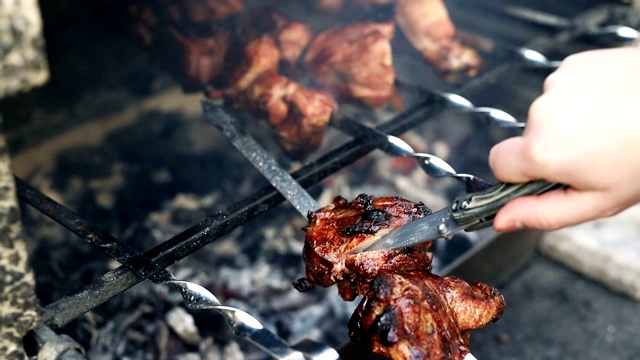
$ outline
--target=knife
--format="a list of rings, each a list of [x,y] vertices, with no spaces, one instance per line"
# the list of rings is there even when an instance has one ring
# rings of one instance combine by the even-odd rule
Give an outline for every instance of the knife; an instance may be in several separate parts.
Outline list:
[[[205,117],[227,136],[231,139],[232,143],[265,177],[293,206],[300,214],[306,217],[309,211],[315,211],[321,207],[290,174],[278,166],[276,161],[271,157],[261,145],[256,142],[251,135],[243,131],[232,117],[221,108],[208,100],[202,100]],[[348,129],[356,132],[371,141],[377,141],[379,145],[384,145],[388,140],[386,136],[376,130],[362,131],[361,126],[366,126],[358,124],[353,120],[341,123]],[[315,355],[312,360],[336,360],[334,350],[319,343],[306,341],[315,346],[303,353]],[[478,360],[472,353],[468,353],[462,360]],[[298,350],[304,350],[302,341],[294,346]]]
[[[398,249],[415,245],[439,238],[449,239],[455,234],[463,230],[474,231],[490,226],[496,213],[509,201],[525,195],[537,195],[561,187],[560,184],[540,180],[521,184],[515,184],[500,182],[482,191],[474,193],[461,195],[455,198],[451,206],[395,229],[391,230],[370,246],[356,252]]]

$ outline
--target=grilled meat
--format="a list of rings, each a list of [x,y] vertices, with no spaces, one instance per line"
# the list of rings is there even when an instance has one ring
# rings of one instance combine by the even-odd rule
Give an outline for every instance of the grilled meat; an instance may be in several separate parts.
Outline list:
[[[173,74],[180,82],[185,91],[198,91],[210,84],[217,78],[225,66],[225,61],[228,49],[230,33],[227,29],[221,29],[211,36],[205,37],[188,37],[173,27],[168,27],[161,32],[165,46],[164,50],[177,55],[167,58],[169,68]]]
[[[303,159],[318,148],[322,144],[326,128],[332,116],[337,110],[338,106],[333,97],[328,92],[300,87],[291,96],[289,100],[289,109],[288,116],[280,123],[275,126],[276,131],[279,142],[286,152],[296,159]]]
[[[308,25],[298,22],[292,21],[282,26],[275,36],[281,51],[281,55],[282,61],[291,67],[295,66],[298,60],[313,37],[313,32]]]
[[[305,68],[309,70],[315,75],[315,79],[324,87],[335,93],[342,99],[357,100],[367,105],[374,106],[384,105],[390,101],[394,93],[395,72],[392,62],[391,40],[394,35],[394,23],[362,22],[328,30],[317,35],[307,49],[304,59]]]
[[[274,39],[281,54],[281,60],[290,67],[295,65],[303,51],[309,43],[313,36],[313,32],[309,26],[300,22],[291,20],[277,12],[267,9],[263,9],[241,14],[241,15],[234,18],[232,23],[237,35],[237,41],[242,44],[251,41],[265,35],[267,35]],[[231,58],[231,61],[238,58]]]
[[[373,281],[370,289],[361,301],[349,322],[350,338],[354,341],[371,343],[374,352],[392,359],[462,359],[469,351],[467,347],[470,341],[469,330],[480,328],[501,317],[505,307],[504,299],[490,286],[480,283],[468,284],[462,280],[450,277],[441,277],[425,272],[411,272],[407,273],[391,273],[380,276]]]
[[[354,0],[348,3],[351,7],[368,7],[395,3],[395,12],[394,19],[406,37],[415,49],[419,51],[428,62],[433,65],[436,69],[450,78],[454,78],[460,74],[473,76],[478,73],[482,65],[482,60],[476,51],[461,44],[456,38],[456,29],[450,18],[443,0]],[[342,1],[317,1],[316,6],[324,10],[336,11],[341,8],[350,8]]]
[[[416,203],[397,197],[374,197],[362,194],[351,202],[342,197],[336,197],[331,204],[308,215],[309,223],[305,228],[306,234],[303,252],[303,259],[306,265],[306,273],[305,290],[317,285],[327,287],[337,283],[340,295],[346,300],[351,301],[358,295],[363,295],[368,289],[369,283],[380,274],[393,271],[430,270],[432,254],[427,251],[431,243],[406,249],[359,253],[354,252],[369,245],[389,230],[400,226],[429,214],[430,210],[421,203]]]
[[[275,41],[268,35],[263,35],[257,39],[247,44],[244,48],[244,56],[227,82],[228,88],[206,92],[208,96],[214,98],[224,97],[230,100],[236,107],[246,109],[259,118],[267,120],[274,129],[280,144],[285,151],[294,158],[302,159],[315,150],[322,144],[326,127],[333,114],[337,109],[337,104],[334,99],[329,93],[319,90],[307,89],[277,72],[281,53]]]
[[[428,215],[431,211],[421,203],[416,203],[397,197],[376,197],[361,195],[350,202],[341,197],[336,197],[332,204],[309,214],[303,253],[307,277],[293,283],[299,291],[306,291],[317,285],[326,287],[337,283],[339,294],[347,301],[353,300],[360,294],[363,298],[349,321],[350,337],[353,341],[371,344],[373,352],[395,359],[461,359],[468,353],[469,331],[486,325],[500,318],[505,308],[504,298],[493,287],[477,282],[471,285],[460,279],[452,277],[441,277],[431,273],[432,254],[427,251],[432,242],[406,249],[353,253],[375,241],[389,230]]]
[[[237,96],[246,89],[261,75],[266,72],[277,72],[278,66],[280,59],[280,52],[273,38],[268,35],[263,35],[258,38],[248,43],[242,49],[242,55],[237,58],[236,63],[237,65],[232,73],[226,80],[228,86],[224,93],[228,96]]]
[[[129,12],[138,19],[134,27],[145,44],[152,48],[187,91],[204,91],[207,96],[218,99],[223,98],[267,120],[274,128],[283,148],[296,159],[301,159],[321,145],[326,124],[339,107],[332,96],[379,108],[390,103],[397,108],[401,107],[399,97],[395,96],[391,41],[395,31],[394,20],[357,22],[324,31],[315,36],[308,25],[291,20],[272,10],[256,10],[245,13],[242,0],[190,0],[186,1],[164,0],[139,0],[128,6]],[[378,5],[395,4],[395,18],[411,42],[443,72],[476,71],[479,65],[477,55],[454,40],[455,31],[441,0],[355,0],[351,2],[318,0],[314,4],[328,10],[342,7],[375,9]]]
[[[456,30],[449,17],[448,12],[442,0],[396,0],[395,18],[396,22],[412,45],[440,72],[451,75],[466,73],[471,76],[476,75],[482,66],[482,61],[479,55],[474,50],[464,46],[455,39]]]

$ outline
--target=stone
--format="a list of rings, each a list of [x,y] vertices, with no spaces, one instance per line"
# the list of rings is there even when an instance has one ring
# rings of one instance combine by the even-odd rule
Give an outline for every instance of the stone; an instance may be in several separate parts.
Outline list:
[[[541,236],[540,249],[543,254],[562,263],[568,267],[602,283],[613,290],[627,295],[636,300],[640,300],[640,205],[636,205],[614,216],[546,233]]]
[[[34,87],[44,84],[49,79],[49,71],[46,57],[44,37],[42,31],[42,20],[37,0],[0,0],[0,98],[26,91]]]
[[[33,273],[29,265],[26,242],[23,235],[18,204],[16,196],[14,180],[10,165],[10,160],[4,136],[0,132],[0,188],[3,194],[0,198],[0,325],[0,359],[27,359],[23,346],[23,338],[27,332],[33,329],[37,326],[40,319],[38,300],[35,295],[35,282]]]

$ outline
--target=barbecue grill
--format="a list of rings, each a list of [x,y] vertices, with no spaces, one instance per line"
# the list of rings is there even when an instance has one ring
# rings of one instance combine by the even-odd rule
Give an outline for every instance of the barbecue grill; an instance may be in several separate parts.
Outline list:
[[[183,219],[179,225],[167,225],[157,236],[172,234],[157,242],[135,243],[140,234],[122,224],[114,226],[121,240],[102,229],[101,216],[108,218],[112,224],[146,218],[144,213],[126,218],[133,210],[110,209],[115,213],[122,211],[121,219],[93,209],[97,204],[84,198],[54,200],[37,186],[60,180],[43,180],[26,172],[16,178],[19,199],[122,264],[43,306],[43,325],[32,335],[37,345],[57,336],[48,329],[80,336],[88,313],[117,317],[115,310],[103,310],[109,302],[135,290],[133,286],[143,281],[164,282],[162,269],[174,265],[176,277],[206,286],[225,303],[247,311],[266,324],[270,331],[294,344],[308,338],[339,349],[343,358],[361,358],[362,350],[347,340],[346,323],[354,304],[342,304],[331,289],[296,299],[279,284],[262,283],[268,290],[251,289],[251,281],[240,290],[218,284],[225,271],[243,262],[248,268],[266,247],[255,242],[287,238],[270,246],[275,266],[288,265],[278,277],[293,280],[302,275],[300,259],[292,256],[301,240],[304,218],[292,210],[304,213],[326,203],[335,195],[356,196],[350,192],[369,191],[425,202],[437,210],[465,189],[454,180],[429,177],[411,164],[375,150],[384,147],[384,141],[331,124],[322,147],[304,161],[293,161],[278,147],[267,128],[245,113],[205,99],[201,103],[200,124],[191,127],[157,112],[140,121],[142,129],[130,128],[103,139],[110,147],[127,149],[160,183],[148,191],[208,193],[211,186],[188,184],[193,175],[200,185],[204,176],[219,184],[226,175],[231,183],[238,182],[237,194],[229,194],[215,206],[203,201],[195,208],[182,209]],[[557,65],[551,62],[581,50],[628,44],[631,39],[607,26],[620,25],[632,30],[640,27],[640,15],[628,5],[588,1],[553,2],[495,1],[479,3],[456,0],[446,4],[464,42],[479,50],[485,62],[483,71],[476,77],[447,82],[412,52],[408,43],[398,38],[393,59],[397,72],[397,88],[404,101],[404,109],[367,110],[357,106],[344,108],[345,114],[384,134],[400,136],[420,150],[444,157],[456,170],[494,181],[485,161],[491,144],[522,130],[516,127],[504,128],[478,116],[478,109],[500,109],[523,122],[529,103],[538,94],[544,77]],[[498,236],[489,229],[436,243],[435,272],[494,283],[500,282],[521,265],[534,250],[538,233],[527,231]],[[214,150],[224,153],[226,170],[168,176],[157,151],[144,146],[166,142],[166,152],[180,149],[163,137],[170,131],[200,132],[200,141],[219,141]],[[264,358],[264,354],[249,343],[233,336],[223,319],[199,310],[192,316],[206,320],[195,321],[217,340],[227,344],[238,342],[246,358]],[[80,149],[84,157],[71,152],[60,162],[80,177],[86,160],[90,178],[113,164],[100,149]],[[117,356],[143,356],[130,349],[92,349],[89,342],[80,339],[89,355],[113,353]],[[16,153],[26,150],[33,136],[9,134],[9,143]],[[473,109],[461,109],[439,95],[444,91],[473,101]],[[38,229],[44,219],[25,208],[25,225]],[[220,261],[217,274],[202,274],[207,271],[188,266]],[[181,304],[179,297],[156,287],[152,295],[170,298],[169,304]],[[180,347],[210,354],[211,342]],[[549,61],[524,57],[522,48],[546,56]],[[331,308],[326,314],[311,312],[304,302],[317,303],[313,310]],[[158,308],[137,315],[135,321],[145,321]],[[166,155],[172,165],[185,160],[181,155]],[[61,358],[79,358],[81,354],[68,350]],[[229,252],[224,247],[242,241],[239,249]],[[67,182],[58,191],[72,195]],[[224,256],[241,254],[244,262]],[[172,209],[169,213],[174,220],[181,213]],[[212,159],[195,157],[194,164]],[[293,324],[307,315],[311,321]],[[141,139],[139,132],[146,136],[144,143],[134,144]],[[146,170],[126,173],[141,176]],[[241,186],[242,177],[253,177]],[[263,234],[276,231],[269,240]],[[78,206],[62,206],[69,201]],[[153,199],[154,193],[141,195]],[[161,117],[169,119],[158,125]],[[121,198],[116,204],[127,204]],[[136,189],[144,189],[144,181]]]

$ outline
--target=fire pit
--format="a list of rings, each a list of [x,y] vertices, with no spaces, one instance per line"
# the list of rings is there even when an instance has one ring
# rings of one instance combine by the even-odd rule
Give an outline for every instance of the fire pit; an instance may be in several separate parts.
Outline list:
[[[177,278],[205,286],[225,304],[245,310],[291,344],[308,337],[343,350],[343,357],[350,359],[346,325],[356,303],[345,303],[332,288],[299,295],[290,284],[304,273],[300,257],[305,219],[293,210],[282,195],[231,144],[233,140],[204,120],[200,105],[201,95],[184,95],[171,84],[168,90],[155,94],[155,110],[135,112],[132,122],[102,131],[101,121],[87,122],[85,130],[98,135],[94,144],[76,139],[77,145],[55,153],[55,166],[37,169],[21,163],[40,148],[20,147],[27,137],[8,134],[16,153],[19,199],[67,227],[67,232],[28,207],[23,209],[28,238],[33,239],[34,261],[45,324],[76,339],[86,350],[89,358],[265,358],[263,353],[235,338],[219,315],[206,311],[185,311],[180,294],[142,280],[139,274],[106,258],[99,247],[89,247],[83,240],[99,245],[118,239],[160,267],[168,267]],[[585,35],[584,26],[597,27],[609,24],[638,25],[637,14],[626,7],[575,1],[564,4],[503,4],[497,1],[480,5],[457,1],[446,4],[466,44],[479,50],[485,64],[479,75],[449,83],[420,58],[407,41],[400,37],[394,40],[394,61],[398,92],[404,108],[387,107],[375,111],[362,106],[346,105],[340,111],[384,133],[401,136],[417,150],[432,153],[447,160],[453,168],[493,180],[486,163],[487,152],[494,143],[521,130],[495,127],[468,113],[457,112],[432,94],[434,90],[460,94],[479,106],[502,109],[522,121],[548,70],[525,62],[514,49],[530,48],[554,60],[580,50],[621,44],[617,37]],[[218,103],[218,112],[233,119],[235,129],[258,141],[262,151],[323,206],[338,194],[350,199],[361,193],[404,196],[439,210],[464,189],[455,180],[430,178],[409,158],[393,158],[374,149],[381,144],[355,139],[330,124],[320,147],[303,160],[292,159],[274,138],[272,128],[245,112]],[[437,242],[435,269],[440,274],[458,273],[469,280],[499,281],[531,253],[537,235],[528,231],[502,238],[488,230]],[[497,247],[523,255],[484,270],[472,261],[479,252],[497,254]],[[60,201],[65,207],[44,197],[41,191]],[[486,18],[476,21],[480,10]]]

